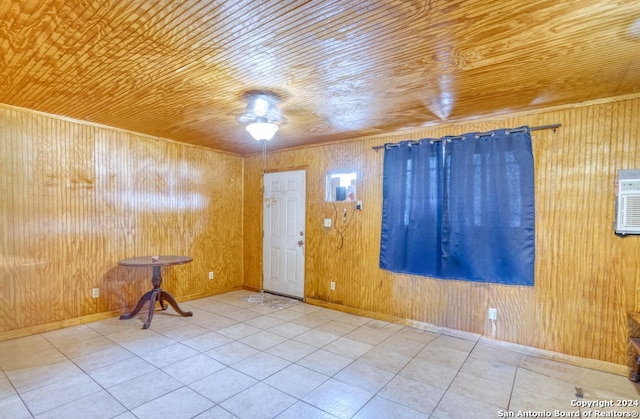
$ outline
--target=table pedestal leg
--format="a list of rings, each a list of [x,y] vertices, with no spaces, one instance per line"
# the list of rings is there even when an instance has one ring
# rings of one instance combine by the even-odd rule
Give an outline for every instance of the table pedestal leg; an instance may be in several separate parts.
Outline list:
[[[143,329],[147,329],[150,325],[155,309],[156,302],[159,302],[162,310],[166,310],[168,307],[166,303],[168,302],[175,311],[182,316],[193,316],[192,312],[186,312],[180,309],[180,308],[172,295],[166,291],[160,288],[162,281],[160,266],[153,266],[153,272],[152,283],[154,287],[153,289],[147,292],[142,296],[134,309],[131,313],[121,315],[119,319],[130,319],[136,315],[142,308],[147,301],[149,302],[149,308],[147,320],[143,323]]]

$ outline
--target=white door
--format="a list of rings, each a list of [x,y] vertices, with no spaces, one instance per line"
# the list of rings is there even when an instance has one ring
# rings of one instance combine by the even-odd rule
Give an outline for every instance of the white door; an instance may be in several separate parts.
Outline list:
[[[304,298],[304,256],[305,242],[306,170],[284,172],[265,173],[264,180],[263,225],[264,230],[263,247],[263,290],[299,298]]]

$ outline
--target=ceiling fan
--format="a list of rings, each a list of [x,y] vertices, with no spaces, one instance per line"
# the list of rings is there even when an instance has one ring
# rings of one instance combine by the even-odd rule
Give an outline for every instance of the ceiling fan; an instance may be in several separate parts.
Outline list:
[[[239,123],[242,124],[252,137],[258,141],[267,141],[271,139],[279,129],[279,125],[286,121],[277,106],[280,101],[280,97],[271,91],[253,90],[245,93],[244,97],[247,102],[247,106],[245,112],[236,118]]]

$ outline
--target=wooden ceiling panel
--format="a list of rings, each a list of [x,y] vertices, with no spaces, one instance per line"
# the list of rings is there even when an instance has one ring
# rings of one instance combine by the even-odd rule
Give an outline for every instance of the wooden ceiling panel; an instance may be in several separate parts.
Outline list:
[[[255,153],[261,149],[235,120],[245,107],[244,92],[255,89],[271,90],[281,97],[280,107],[287,120],[268,148],[294,147],[488,115],[527,110],[640,92],[640,3],[636,0],[531,0],[474,1],[470,0],[373,0],[354,3],[346,0],[304,1],[265,1],[69,0],[0,0],[0,102],[241,154]]]

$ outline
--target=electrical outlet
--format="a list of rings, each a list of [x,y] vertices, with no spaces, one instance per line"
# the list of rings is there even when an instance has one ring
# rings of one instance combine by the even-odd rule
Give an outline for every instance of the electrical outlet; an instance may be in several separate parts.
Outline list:
[[[332,225],[332,220],[329,218],[325,218],[324,221],[324,227],[326,228],[330,228]]]
[[[93,288],[92,291],[92,298],[98,298],[99,296],[99,288]]]
[[[330,282],[330,289],[331,291],[335,291],[335,282],[331,281],[333,282]]]
[[[489,320],[493,321],[497,320],[497,309],[493,308],[489,308],[488,313]]]
[[[208,275],[209,280],[213,280],[214,278],[214,272],[212,271],[210,271]]]
[[[360,200],[359,199],[356,203],[356,210],[362,210],[362,201]]]

